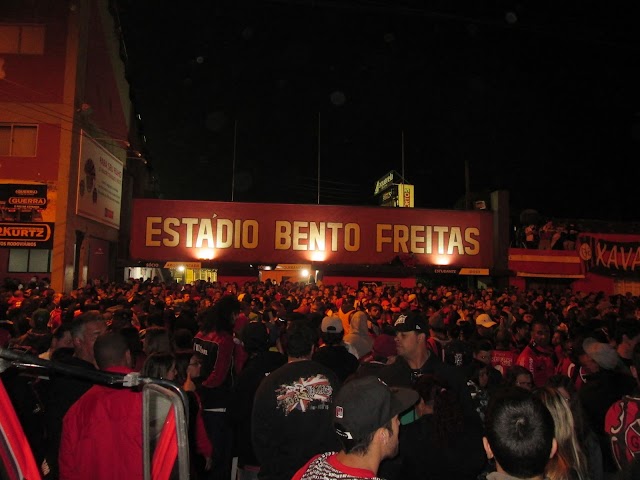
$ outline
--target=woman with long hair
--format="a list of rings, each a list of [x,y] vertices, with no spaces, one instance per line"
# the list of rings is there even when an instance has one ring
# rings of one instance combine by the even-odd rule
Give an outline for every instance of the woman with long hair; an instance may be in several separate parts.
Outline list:
[[[212,466],[212,458],[213,448],[204,428],[199,399],[195,393],[189,390],[185,383],[185,389],[189,403],[189,420],[188,431],[190,451],[191,471],[192,479],[204,478]],[[184,366],[184,358],[178,359],[174,354],[166,352],[162,353],[153,353],[147,357],[140,373],[144,376],[172,381],[180,385],[185,374],[183,369],[189,371],[187,378],[198,378],[201,360],[198,354],[189,355],[188,364]],[[179,354],[184,357],[184,353]]]
[[[535,395],[543,402],[553,417],[555,426],[555,436],[557,443],[557,453],[548,462],[544,476],[550,480],[584,480],[589,479],[587,461],[578,442],[575,432],[575,425],[573,416],[568,402],[559,391],[551,387],[543,387],[535,391]]]
[[[151,353],[146,359],[143,365],[141,373],[143,376],[167,380],[175,381],[177,375],[176,362],[175,356],[171,353],[165,352]]]

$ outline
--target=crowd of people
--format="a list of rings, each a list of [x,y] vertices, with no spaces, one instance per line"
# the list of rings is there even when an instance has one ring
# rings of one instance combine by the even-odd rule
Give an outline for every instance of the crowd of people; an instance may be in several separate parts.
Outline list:
[[[197,281],[191,285],[165,284],[156,280],[133,279],[123,283],[95,283],[64,295],[36,282],[0,291],[0,347],[18,349],[49,359],[87,369],[125,373],[133,371],[180,384],[190,402],[188,425],[192,478],[230,479],[236,457],[238,479],[342,478],[431,479],[523,478],[580,479],[632,478],[638,474],[640,426],[640,299],[630,294],[610,296],[597,293],[486,288],[469,290],[448,286],[430,288],[419,283],[415,287],[249,282],[242,285]],[[61,374],[38,379],[10,369],[1,374],[45,478],[142,478],[141,399],[138,392],[115,390]]]
[[[523,248],[549,250],[574,250],[576,245],[579,232],[575,223],[554,222],[553,219],[541,222],[524,224],[516,228],[515,237],[513,245],[517,248]]]

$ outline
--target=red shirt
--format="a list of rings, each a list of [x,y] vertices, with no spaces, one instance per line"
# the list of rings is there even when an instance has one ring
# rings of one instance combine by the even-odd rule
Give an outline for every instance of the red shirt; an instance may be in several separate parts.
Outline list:
[[[337,458],[337,453],[333,452],[328,452],[313,457],[307,464],[297,471],[291,480],[319,480],[334,479],[351,480],[364,479],[379,480],[375,473],[369,470],[358,468],[350,467],[339,462]]]
[[[531,343],[522,351],[517,360],[517,364],[526,368],[532,373],[533,382],[536,387],[540,387],[544,386],[549,378],[555,374],[555,367],[551,357],[551,351]]]
[[[136,391],[99,385],[95,385],[84,394],[68,411],[64,417],[59,457],[60,480],[108,480],[116,478],[125,479],[143,479],[142,408],[142,393]],[[131,369],[121,368],[111,368],[106,371],[122,373],[130,373]]]
[[[491,357],[491,365],[495,368],[502,373],[503,377],[506,377],[508,369],[516,364],[518,358],[518,354],[511,350],[493,350]]]

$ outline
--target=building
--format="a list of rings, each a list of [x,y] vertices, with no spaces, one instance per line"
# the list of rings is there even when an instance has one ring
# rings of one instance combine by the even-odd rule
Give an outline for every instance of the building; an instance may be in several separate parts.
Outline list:
[[[26,2],[9,0],[3,3],[0,14],[0,194],[0,278],[11,277],[24,281],[34,276],[40,279],[49,278],[53,289],[67,292],[91,279],[115,279],[117,259],[128,254],[128,242],[119,238],[127,238],[132,195],[144,196],[152,187],[145,159],[136,152],[136,118],[132,109],[123,61],[125,53],[117,26],[117,13],[110,10],[108,0],[80,0],[72,2],[45,0]]]

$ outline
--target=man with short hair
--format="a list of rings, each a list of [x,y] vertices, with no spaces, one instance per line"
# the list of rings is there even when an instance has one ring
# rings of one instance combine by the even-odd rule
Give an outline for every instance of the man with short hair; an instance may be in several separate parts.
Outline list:
[[[555,371],[554,363],[552,359],[552,351],[549,346],[550,340],[550,329],[545,320],[537,319],[531,324],[531,340],[520,354],[516,363],[528,369],[531,373],[536,387],[543,387],[549,378],[554,375]]]
[[[486,340],[480,340],[473,343],[473,358],[487,365],[488,382],[487,387],[488,389],[492,389],[503,383],[503,377],[500,371],[493,367],[492,362],[492,353],[494,348],[490,341]]]
[[[488,406],[486,418],[486,434],[483,441],[488,458],[495,458],[497,471],[489,474],[486,480],[510,480],[515,479],[542,480],[547,463],[556,453],[557,445],[554,435],[554,421],[549,411],[540,400],[524,390],[516,388],[508,388],[494,396]]]
[[[359,363],[357,357],[348,350],[348,346],[343,341],[344,333],[342,323],[338,316],[327,316],[322,320],[321,329],[321,337],[324,343],[321,347],[315,350],[311,359],[331,369],[337,375],[339,380],[343,382],[358,369]]]
[[[616,350],[621,361],[625,368],[625,372],[631,373],[631,369],[633,366],[633,354],[635,346],[640,342],[640,321],[625,319],[619,321],[615,328],[615,332]]]
[[[45,460],[42,466],[43,474],[51,474],[51,478],[57,478],[58,455],[62,430],[62,419],[73,404],[86,392],[91,388],[92,384],[87,381],[69,376],[52,374],[48,382],[42,382],[39,392],[45,406],[44,417],[48,440],[46,444]],[[74,352],[74,356],[61,358],[60,361],[69,365],[90,370],[95,370],[94,344],[96,340],[107,328],[106,323],[99,311],[92,310],[83,313],[72,320],[71,333]]]
[[[451,341],[448,335],[442,312],[436,312],[430,316],[428,321],[429,327],[429,335],[426,340],[427,348],[438,358],[444,362],[445,354],[444,350]]]
[[[89,478],[96,480],[117,478],[136,479],[143,479],[142,410],[142,397],[139,391],[99,385],[93,385],[69,410],[64,417],[59,457],[60,478],[66,480],[83,480]],[[95,360],[100,369],[109,372],[124,374],[131,373],[131,356],[127,341],[120,333],[111,332],[103,334],[95,340]]]
[[[369,376],[352,380],[344,385],[337,395],[332,407],[333,425],[340,438],[343,448],[338,452],[327,452],[313,458],[293,476],[293,480],[320,480],[338,478],[343,480],[374,479],[382,460],[393,457],[398,453],[399,439],[399,415],[413,406],[418,400],[418,393],[412,390],[402,388],[392,389],[375,377]]]
[[[323,452],[336,450],[340,443],[331,426],[331,416],[330,405],[339,386],[339,380],[333,371],[311,359],[315,349],[317,333],[306,320],[298,320],[287,330],[288,338],[287,347],[288,363],[274,371],[262,381],[255,394],[252,416],[252,440],[257,458],[261,466],[258,478],[272,480],[289,480],[296,471],[311,457]]]
[[[477,417],[465,379],[461,370],[445,363],[428,349],[426,339],[428,329],[426,320],[421,312],[412,312],[407,315],[400,315],[395,323],[397,356],[395,362],[380,369],[379,374],[380,378],[391,386],[412,387],[419,377],[427,373],[433,374],[447,381],[458,398],[467,417],[473,419]]]

